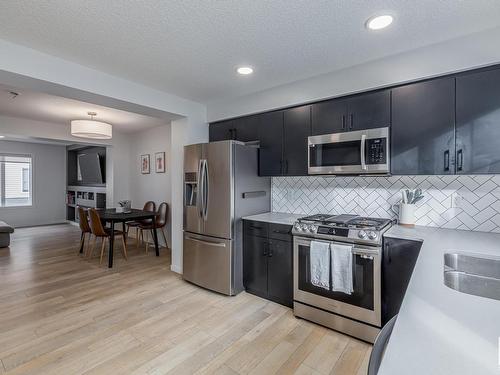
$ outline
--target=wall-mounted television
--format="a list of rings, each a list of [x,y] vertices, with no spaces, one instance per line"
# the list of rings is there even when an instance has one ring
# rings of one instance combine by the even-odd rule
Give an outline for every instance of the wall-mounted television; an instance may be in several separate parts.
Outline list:
[[[101,184],[105,183],[105,179],[104,162],[101,157],[97,152],[82,152],[77,155],[78,182],[84,184]]]

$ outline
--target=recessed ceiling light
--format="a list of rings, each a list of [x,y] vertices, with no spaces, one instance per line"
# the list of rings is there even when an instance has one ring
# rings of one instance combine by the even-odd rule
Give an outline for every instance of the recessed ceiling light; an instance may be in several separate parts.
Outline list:
[[[382,15],[378,16],[375,16],[368,19],[366,23],[366,27],[372,30],[379,30],[385,28],[390,25],[393,21],[393,17],[390,15]]]
[[[248,66],[237,67],[237,72],[242,75],[248,75],[253,73],[253,68]]]
[[[0,135],[0,139],[5,138],[5,136],[4,135]]]

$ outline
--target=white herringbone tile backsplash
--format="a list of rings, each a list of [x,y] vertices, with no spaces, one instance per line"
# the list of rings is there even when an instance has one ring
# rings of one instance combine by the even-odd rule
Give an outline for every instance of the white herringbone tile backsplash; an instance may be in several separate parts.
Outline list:
[[[345,213],[376,217],[395,218],[394,214],[390,207],[401,200],[401,189],[407,188],[411,189],[422,188],[425,198],[417,204],[415,224],[429,226],[500,233],[500,175],[481,175],[479,176],[402,176],[380,177],[273,177],[272,182],[272,211],[305,214],[325,213],[340,214]],[[458,202],[457,207],[453,207],[452,201]],[[458,195],[458,199],[452,198]]]

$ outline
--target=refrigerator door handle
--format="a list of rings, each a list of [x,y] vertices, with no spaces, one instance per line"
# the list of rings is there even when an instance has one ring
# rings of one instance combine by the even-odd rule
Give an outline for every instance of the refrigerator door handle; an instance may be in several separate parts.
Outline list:
[[[210,246],[221,247],[226,247],[226,244],[223,242],[216,242],[206,241],[191,237],[192,236],[186,236],[186,239],[191,241],[203,244]]]
[[[210,188],[209,174],[208,167],[208,161],[204,159],[204,194],[205,192],[204,201],[204,210],[203,212],[204,216],[204,220],[207,221],[208,217],[209,194]]]
[[[197,201],[197,205],[198,214],[200,218],[203,216],[203,181],[202,170],[203,160],[199,160],[198,173],[198,182]]]

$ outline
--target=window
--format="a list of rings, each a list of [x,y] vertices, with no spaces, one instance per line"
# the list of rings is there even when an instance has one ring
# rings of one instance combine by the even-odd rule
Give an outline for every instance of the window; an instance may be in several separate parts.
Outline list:
[[[30,206],[32,203],[32,186],[31,182],[32,170],[32,157],[28,155],[0,154],[0,207]]]
[[[24,193],[29,192],[29,174],[30,169],[28,168],[23,168],[22,171],[22,192]]]

